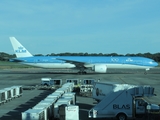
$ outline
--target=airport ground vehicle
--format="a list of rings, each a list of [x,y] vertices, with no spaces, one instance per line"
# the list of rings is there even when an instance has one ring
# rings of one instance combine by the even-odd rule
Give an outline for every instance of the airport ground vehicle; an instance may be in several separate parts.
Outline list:
[[[145,98],[146,97],[150,97],[155,96],[154,92],[154,88],[150,86],[137,86],[135,85],[121,84],[102,83],[96,82],[93,89],[93,98],[98,101],[98,104],[96,105],[90,110],[89,111],[88,116],[89,114],[89,118],[116,118],[119,120],[125,120],[129,118],[136,119],[134,118],[143,117],[150,118],[150,117],[154,118],[152,116],[159,115],[160,111],[160,106],[155,104],[152,104],[146,101]]]
[[[41,85],[46,86],[56,86],[54,87],[59,86],[63,85],[62,84],[62,80],[61,79],[57,79],[47,78],[41,78]]]
[[[84,79],[81,84],[80,89],[80,95],[85,96],[92,96],[92,93],[93,85],[95,81],[96,80],[90,79]]]

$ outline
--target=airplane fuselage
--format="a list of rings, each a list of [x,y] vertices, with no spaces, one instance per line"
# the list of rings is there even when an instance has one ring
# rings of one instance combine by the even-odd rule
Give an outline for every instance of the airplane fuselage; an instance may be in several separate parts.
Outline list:
[[[18,60],[22,61],[20,63],[37,67],[46,68],[52,68],[50,69],[57,68],[76,68],[76,61],[77,61],[84,64],[84,67],[89,68],[91,68],[95,66],[96,65],[103,65],[107,67],[107,69],[114,68],[119,69],[117,68],[134,69],[146,69],[154,67],[158,65],[156,62],[151,59],[143,57],[133,57],[125,56],[127,57],[121,56],[123,57],[116,56],[118,57],[98,56],[33,56],[35,57],[31,57],[17,58],[11,60],[14,61]]]

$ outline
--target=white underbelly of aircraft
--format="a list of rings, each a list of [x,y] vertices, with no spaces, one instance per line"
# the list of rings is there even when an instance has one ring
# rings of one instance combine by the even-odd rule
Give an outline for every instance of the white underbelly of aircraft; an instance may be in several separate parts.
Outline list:
[[[107,67],[107,69],[140,69],[153,68],[150,66],[143,66],[137,65],[125,64],[89,64],[84,66],[89,68],[90,67],[94,67],[96,65],[96,66],[101,65],[103,65]]]
[[[153,68],[150,66],[143,66],[137,65],[125,64],[89,64],[87,65],[83,65],[87,68],[91,68],[95,66],[96,65],[96,66],[101,65],[103,65],[107,67],[107,69],[142,69]],[[43,68],[54,69],[54,68],[57,69],[73,68],[77,67],[73,64],[67,63],[22,63],[24,64],[37,67]]]
[[[107,68],[111,68],[116,69],[114,68],[119,69],[142,69],[151,68],[148,66],[142,66],[138,65],[124,64],[107,64]]]
[[[74,64],[66,63],[24,63],[24,64],[36,67],[45,68],[52,69],[56,68],[54,69],[58,69],[71,68],[75,68],[75,65]]]

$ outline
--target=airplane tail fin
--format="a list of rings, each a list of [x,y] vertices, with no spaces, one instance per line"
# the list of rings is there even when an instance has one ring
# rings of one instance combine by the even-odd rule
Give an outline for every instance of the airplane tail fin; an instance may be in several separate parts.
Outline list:
[[[20,43],[19,42],[15,37],[10,37],[10,40],[12,45],[17,58],[24,57],[29,57],[34,56]]]

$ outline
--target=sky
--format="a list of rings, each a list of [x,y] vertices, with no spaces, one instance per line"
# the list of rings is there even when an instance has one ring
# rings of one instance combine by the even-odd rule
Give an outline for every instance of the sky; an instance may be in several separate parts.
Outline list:
[[[14,52],[10,42],[9,37],[14,36],[22,45],[26,47],[29,52],[33,54],[41,54],[45,55],[53,53],[63,53],[67,52],[74,53],[99,53],[108,54],[112,53],[123,54],[128,54],[146,53],[148,52],[153,54],[160,52],[160,0],[22,0],[1,0],[0,5],[0,52],[4,52],[10,54],[14,54]]]

